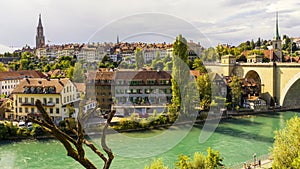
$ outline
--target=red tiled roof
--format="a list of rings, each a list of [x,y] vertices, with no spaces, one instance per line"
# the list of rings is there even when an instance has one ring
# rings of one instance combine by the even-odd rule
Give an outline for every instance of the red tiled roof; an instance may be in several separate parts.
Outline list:
[[[46,78],[46,75],[45,75],[41,72],[34,70],[20,70],[18,71],[12,71],[4,72],[0,72],[0,81],[7,80],[13,80],[27,78],[25,77],[32,78]]]
[[[12,94],[19,93],[24,93],[24,88],[27,87],[42,87],[40,88],[49,87],[55,87],[56,91],[56,93],[61,93],[61,92],[66,84],[71,81],[67,78],[61,79],[51,79],[35,78],[28,78],[20,81],[19,86],[18,84],[14,90],[13,90]]]

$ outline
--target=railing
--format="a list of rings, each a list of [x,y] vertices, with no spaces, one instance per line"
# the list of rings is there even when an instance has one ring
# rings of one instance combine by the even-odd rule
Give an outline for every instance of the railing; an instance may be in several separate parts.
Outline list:
[[[235,169],[242,169],[244,165],[244,163],[246,163],[248,167],[248,164],[251,164],[252,169],[253,167],[254,161],[253,157],[252,159],[250,159],[244,162],[231,166],[228,168]],[[258,160],[261,160],[261,162],[268,159],[270,156],[270,154],[264,154],[266,155],[262,155],[258,157],[256,157],[256,165],[259,165],[258,164]],[[255,166],[257,167],[259,166],[257,166]]]

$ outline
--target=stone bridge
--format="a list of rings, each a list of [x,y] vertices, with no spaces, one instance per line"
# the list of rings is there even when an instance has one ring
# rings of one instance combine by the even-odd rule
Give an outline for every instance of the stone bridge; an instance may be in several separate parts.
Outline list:
[[[209,71],[221,74],[225,76],[235,75],[241,78],[253,78],[261,87],[261,96],[269,103],[271,102],[267,98],[269,95],[269,99],[273,98],[276,104],[288,108],[300,108],[300,64],[296,63],[268,62],[270,63],[238,63],[233,60],[228,59],[224,61],[222,57],[222,63],[206,64],[205,62],[205,66]]]

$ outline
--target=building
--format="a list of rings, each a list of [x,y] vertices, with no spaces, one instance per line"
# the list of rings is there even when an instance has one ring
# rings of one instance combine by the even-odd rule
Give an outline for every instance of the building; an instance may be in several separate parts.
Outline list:
[[[14,89],[12,93],[14,102],[13,106],[14,108],[14,120],[27,120],[27,115],[30,114],[35,117],[39,119],[40,114],[35,105],[35,102],[38,98],[42,103],[47,112],[49,113],[53,120],[57,123],[67,117],[69,117],[69,111],[67,105],[72,105],[76,102],[80,100],[80,94],[75,85],[67,78],[63,79],[54,79],[30,78],[26,78],[21,81],[18,86]]]
[[[40,13],[39,18],[37,30],[36,39],[36,49],[41,48],[45,46],[45,37],[43,32],[43,28],[41,19],[41,15]]]
[[[13,101],[9,98],[1,98],[0,101],[0,120],[4,120],[2,119],[8,120],[13,119]]]
[[[0,72],[0,94],[3,95],[9,96],[13,90],[19,83],[22,79],[27,78],[46,78],[46,75],[38,71],[34,70],[20,70],[18,71]]]
[[[99,108],[101,108],[102,113],[103,112],[110,112],[111,110],[111,105],[113,104],[112,95],[112,90],[111,85],[112,87],[113,83],[115,72],[109,69],[99,69],[99,71],[93,73],[89,73],[88,78],[88,80],[86,84],[86,98],[91,98],[96,100]]]

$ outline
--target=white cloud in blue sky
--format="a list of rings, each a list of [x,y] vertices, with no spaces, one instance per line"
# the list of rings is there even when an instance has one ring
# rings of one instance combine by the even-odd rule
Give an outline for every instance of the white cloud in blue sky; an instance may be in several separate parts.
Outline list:
[[[66,43],[85,42],[100,28],[124,17],[147,12],[166,14],[183,20],[194,25],[198,30],[206,36],[213,46],[219,43],[226,43],[236,45],[244,41],[253,39],[255,40],[259,37],[266,39],[272,39],[275,31],[275,11],[279,10],[280,26],[280,33],[295,37],[300,36],[298,32],[300,23],[298,18],[300,15],[299,9],[300,3],[294,0],[255,0],[251,1],[243,0],[218,0],[214,1],[184,0],[132,0],[122,1],[112,0],[108,1],[100,0],[79,1],[75,0],[29,0],[25,1],[13,0],[2,0],[0,8],[1,21],[0,44],[7,46],[23,46],[27,44],[34,47],[38,14],[41,13],[46,39],[56,44]],[[158,30],[166,28],[166,23],[156,24],[162,19],[158,18],[150,21],[159,26]],[[116,35],[112,31],[111,39],[107,38],[106,41],[116,41]],[[121,40],[123,38],[122,33],[126,32],[125,28],[120,27],[119,35]],[[141,20],[138,30],[148,25]],[[135,28],[131,27],[129,32],[134,32]],[[192,38],[192,40],[197,41],[198,37]]]

